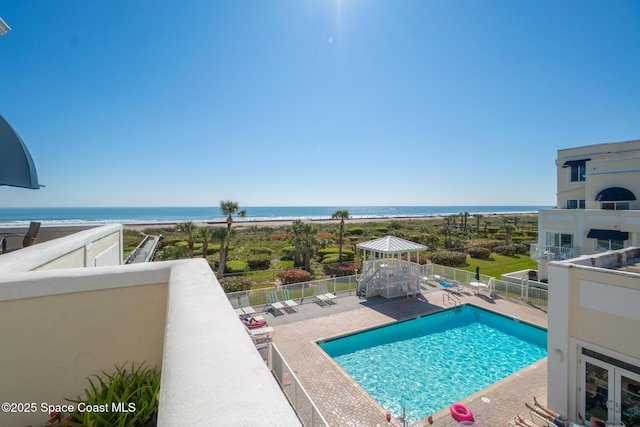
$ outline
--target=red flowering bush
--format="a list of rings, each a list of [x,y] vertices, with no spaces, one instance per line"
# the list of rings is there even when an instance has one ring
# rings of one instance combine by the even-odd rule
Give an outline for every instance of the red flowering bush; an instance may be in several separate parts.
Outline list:
[[[279,272],[278,275],[279,278],[284,285],[309,281],[311,277],[310,273],[304,270],[296,269],[291,269],[289,270],[284,270]]]
[[[286,233],[279,233],[271,235],[270,238],[272,240],[283,240],[281,241],[288,240],[290,237],[290,233],[284,232]]]
[[[345,276],[354,275],[356,269],[361,272],[362,268],[360,263],[342,263],[338,264],[329,264],[324,266],[324,270],[326,274],[339,277]]]

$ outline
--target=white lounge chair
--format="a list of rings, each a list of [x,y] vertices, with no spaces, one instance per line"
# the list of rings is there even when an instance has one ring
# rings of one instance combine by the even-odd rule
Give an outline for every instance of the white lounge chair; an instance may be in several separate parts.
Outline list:
[[[256,311],[251,305],[249,301],[249,296],[248,294],[244,294],[240,296],[240,307],[245,315],[251,315],[255,313],[256,313]]]
[[[267,300],[266,301],[266,307],[270,307],[273,309],[273,313],[276,317],[279,314],[285,314],[281,311],[285,311],[285,305],[278,301],[277,291],[269,291],[266,296]]]
[[[314,297],[316,301],[320,303],[320,305],[325,304],[337,304],[337,297],[333,293],[329,293],[327,289],[326,284],[321,284],[314,287]]]
[[[289,291],[287,288],[283,288],[281,292],[282,292],[282,302],[285,306],[285,311],[288,307],[292,312],[297,312],[297,308],[298,304],[294,300],[290,298]]]

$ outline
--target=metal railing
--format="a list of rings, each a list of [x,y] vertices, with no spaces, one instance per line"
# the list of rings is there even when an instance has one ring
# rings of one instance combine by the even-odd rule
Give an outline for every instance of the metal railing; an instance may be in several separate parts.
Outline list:
[[[515,301],[522,302],[544,309],[548,306],[548,290],[546,285],[537,286],[535,282],[523,281],[525,282],[520,284],[494,279],[490,291],[492,295],[498,296]],[[449,281],[457,281],[463,283],[477,281],[488,284],[492,276],[480,275],[480,280],[476,280],[475,273],[450,267],[430,263],[421,266],[421,276],[438,275],[444,277]]]
[[[530,247],[530,255],[531,259],[536,261],[545,260],[550,261],[571,259],[580,255],[580,248],[575,247],[571,248],[545,245],[533,244]]]
[[[322,415],[313,401],[296,376],[294,372],[287,363],[284,358],[275,345],[272,342],[269,347],[271,352],[270,363],[270,368],[273,374],[304,426],[312,427],[317,426],[330,426]]]
[[[290,299],[298,300],[300,304],[313,302],[316,286],[325,286],[328,292],[332,293],[337,296],[343,295],[344,296],[356,295],[357,291],[357,281],[355,275],[329,278],[306,282],[264,288],[254,289],[247,291],[243,291],[227,293],[227,297],[231,300],[233,298],[239,298],[248,294],[250,305],[255,308],[263,307],[268,304],[268,296],[270,292],[288,289]]]

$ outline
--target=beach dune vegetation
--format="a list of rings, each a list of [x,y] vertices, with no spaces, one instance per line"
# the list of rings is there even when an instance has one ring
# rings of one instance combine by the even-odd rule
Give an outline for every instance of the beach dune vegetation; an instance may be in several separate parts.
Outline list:
[[[362,229],[362,234],[352,235],[345,229],[343,236],[342,263],[347,267],[340,267],[339,229],[336,221],[297,221],[287,224],[260,226],[243,223],[233,226],[229,240],[228,224],[206,227],[211,231],[205,257],[220,280],[225,275],[242,275],[252,279],[254,289],[274,285],[280,271],[293,268],[304,268],[314,279],[329,276],[352,275],[355,270],[350,264],[359,262],[358,253],[354,250],[357,243],[379,238],[382,233],[416,241],[427,246],[429,250],[420,253],[420,264],[428,257],[434,263],[474,271],[476,265],[480,265],[484,274],[490,275],[493,270],[498,275],[511,271],[528,268],[536,269],[536,263],[528,257],[529,245],[537,241],[537,217],[533,215],[521,215],[517,222],[519,227],[512,230],[510,244],[505,246],[506,233],[504,227],[505,222],[501,215],[486,215],[480,218],[464,218],[458,214],[455,219],[442,217],[427,219],[386,219],[363,221],[345,220],[346,228]],[[145,230],[147,234],[159,234],[160,230],[164,236],[157,254],[157,260],[181,259],[189,256],[187,236],[175,227],[171,229]],[[220,275],[221,266],[219,248],[228,248],[226,260],[232,264]],[[194,256],[205,256],[203,239],[196,235],[196,242],[193,247]],[[506,223],[513,226],[516,221],[511,217]],[[463,225],[467,222],[467,234],[463,233]]]
[[[364,229],[361,227],[352,227],[348,229],[347,228],[347,232],[352,235],[363,235],[364,233]]]

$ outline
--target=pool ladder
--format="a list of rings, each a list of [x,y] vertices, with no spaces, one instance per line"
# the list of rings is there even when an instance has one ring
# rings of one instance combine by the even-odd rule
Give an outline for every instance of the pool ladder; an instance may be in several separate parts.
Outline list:
[[[451,305],[456,307],[462,304],[461,300],[458,296],[454,295],[450,292],[445,292],[443,295],[443,305],[447,306]]]

